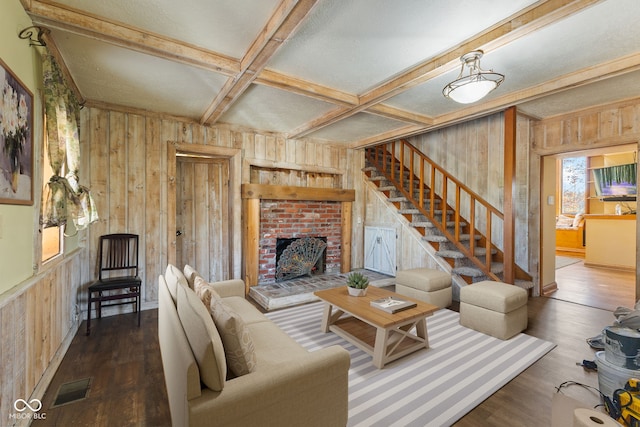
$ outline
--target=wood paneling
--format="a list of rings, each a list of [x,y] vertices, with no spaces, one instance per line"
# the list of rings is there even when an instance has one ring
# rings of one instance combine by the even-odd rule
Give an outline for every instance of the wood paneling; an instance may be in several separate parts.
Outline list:
[[[37,276],[4,295],[0,307],[0,337],[2,341],[0,348],[0,411],[5,422],[11,414],[16,412],[12,406],[14,401],[19,398],[27,400],[42,397],[78,327],[76,298],[86,278],[86,251],[80,250],[75,252]],[[26,425],[25,420],[19,420],[18,425]]]
[[[504,212],[504,170],[505,164],[504,151],[504,113],[498,113],[493,115],[446,128],[430,133],[410,138],[409,141],[429,157],[502,212]],[[530,254],[529,227],[530,184],[529,175],[529,129],[531,120],[518,114],[516,119],[514,180],[511,184],[514,188],[513,212],[515,223],[515,254],[516,264],[526,271],[535,274],[536,265]],[[492,235],[495,242],[502,242],[503,226],[502,222],[493,217],[492,222]],[[477,209],[475,226],[480,230],[486,230],[486,211]],[[463,201],[462,212],[469,212],[467,201]],[[454,194],[451,190],[449,202],[454,205]],[[502,246],[498,245],[499,249],[504,250]]]
[[[109,232],[134,232],[140,234],[143,261],[144,307],[154,306],[157,299],[157,276],[163,273],[168,262],[177,262],[173,255],[176,251],[181,255],[180,263],[189,261],[212,275],[211,279],[239,278],[243,275],[242,252],[238,238],[242,208],[239,185],[251,182],[251,171],[289,185],[340,189],[353,180],[351,173],[352,150],[309,139],[289,140],[278,134],[257,132],[226,125],[208,126],[158,115],[143,116],[130,113],[86,108],[80,113],[89,133],[86,139],[91,172],[87,186],[95,192],[100,224],[91,227],[88,245],[92,254],[92,265],[95,265],[95,249],[98,236]],[[213,157],[228,160],[220,162],[220,167],[194,162],[187,170],[183,164],[176,172],[175,152],[209,155],[214,146],[217,151]],[[183,179],[192,183],[194,187],[204,183],[210,187],[229,183],[233,188],[225,194],[204,190],[182,200],[182,212],[175,217],[177,193],[186,195]],[[184,222],[192,230],[207,220],[207,232],[200,231],[177,246],[174,218]],[[231,224],[229,231],[221,233],[213,232],[226,222]],[[122,307],[113,312],[126,312],[128,308]]]
[[[538,121],[532,126],[531,143],[532,149],[540,155],[554,154],[623,144],[633,142],[637,142],[640,137],[640,102],[636,99],[610,105],[592,108],[569,114]]]

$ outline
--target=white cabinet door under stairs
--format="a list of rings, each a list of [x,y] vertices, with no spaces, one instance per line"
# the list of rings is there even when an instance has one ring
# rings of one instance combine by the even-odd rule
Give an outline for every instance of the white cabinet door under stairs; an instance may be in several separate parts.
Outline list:
[[[365,252],[364,261],[364,268],[393,276],[396,274],[396,230],[392,228],[375,227],[371,226],[365,226],[364,239],[364,248]]]

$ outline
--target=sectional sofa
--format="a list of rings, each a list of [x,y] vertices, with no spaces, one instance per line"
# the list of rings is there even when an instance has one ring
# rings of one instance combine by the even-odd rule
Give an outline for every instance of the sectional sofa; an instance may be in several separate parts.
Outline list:
[[[282,331],[244,297],[245,287],[241,279],[207,284],[191,267],[186,267],[188,278],[175,266],[169,265],[164,276],[159,276],[159,341],[173,426],[323,426],[346,426],[348,414],[348,371],[350,364],[349,353],[341,347],[334,346],[311,352],[307,351]]]

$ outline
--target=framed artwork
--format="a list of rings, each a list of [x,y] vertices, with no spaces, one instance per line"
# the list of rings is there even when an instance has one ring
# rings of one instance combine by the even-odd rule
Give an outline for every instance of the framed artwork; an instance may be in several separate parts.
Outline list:
[[[0,58],[0,199],[1,204],[33,205],[33,95],[28,89],[12,72]]]

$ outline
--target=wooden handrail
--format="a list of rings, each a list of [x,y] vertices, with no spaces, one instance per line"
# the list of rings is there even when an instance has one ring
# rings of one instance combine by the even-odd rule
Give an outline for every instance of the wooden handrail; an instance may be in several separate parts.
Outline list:
[[[400,140],[366,148],[367,160],[378,167],[380,171],[414,206],[424,216],[487,276],[493,280],[502,281],[492,270],[492,250],[497,250],[498,246],[493,243],[492,226],[494,220],[504,221],[504,214],[436,163],[406,140]],[[460,231],[463,224],[468,231],[469,237],[469,248],[460,241]],[[479,236],[479,242],[484,245],[485,253],[481,258],[476,255],[476,236]],[[447,228],[448,211],[453,211],[454,233]],[[482,214],[481,210],[485,211],[484,230],[478,230],[478,216]],[[504,261],[514,263],[513,254],[505,254]],[[453,190],[452,208],[448,201],[450,190]],[[464,217],[461,211],[465,208],[469,210]],[[425,203],[424,191],[428,191],[428,198]],[[436,209],[436,203],[440,203],[440,210]]]

